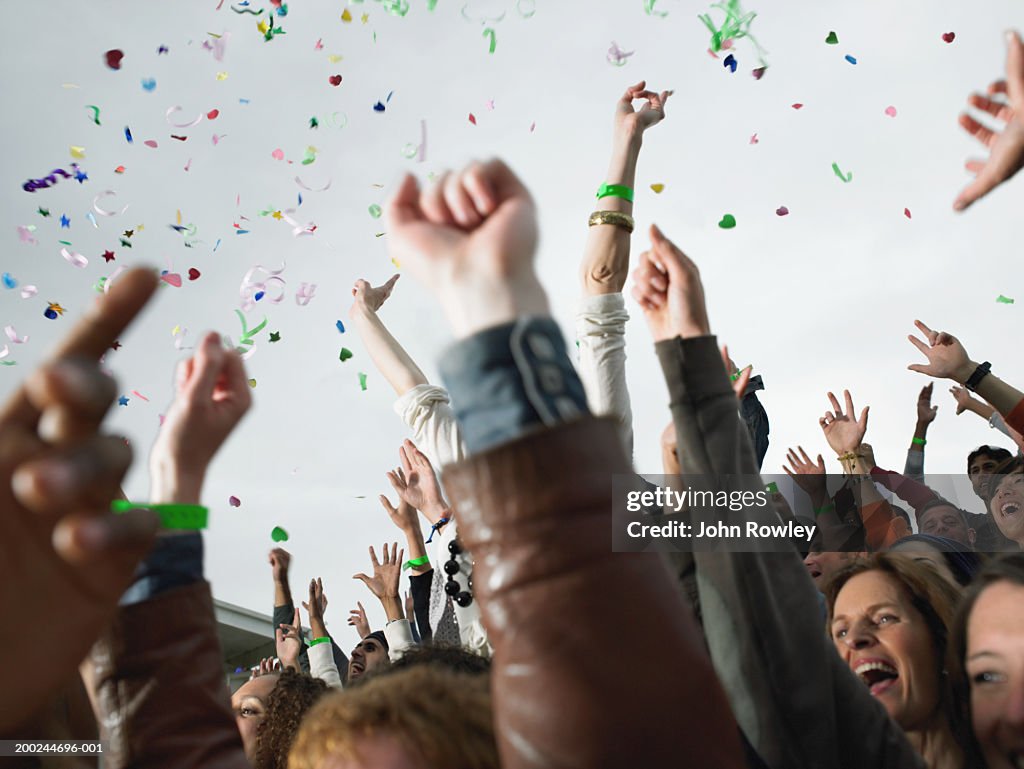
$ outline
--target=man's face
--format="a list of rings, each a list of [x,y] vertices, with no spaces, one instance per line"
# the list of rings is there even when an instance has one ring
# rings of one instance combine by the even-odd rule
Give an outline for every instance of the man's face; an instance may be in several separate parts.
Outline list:
[[[999,465],[999,461],[990,457],[986,454],[980,454],[973,459],[969,466],[969,476],[973,489],[977,496],[983,499],[987,499],[987,486],[992,474]]]
[[[942,505],[931,507],[918,517],[920,532],[950,539],[971,547],[973,546],[975,532],[967,526],[963,515],[955,507]]]
[[[831,576],[848,563],[855,554],[843,552],[822,552],[812,551],[804,558],[804,563],[817,589],[821,592]]]
[[[376,669],[389,664],[389,655],[382,645],[375,638],[367,637],[356,646],[351,653],[348,671],[348,680],[353,681]]]

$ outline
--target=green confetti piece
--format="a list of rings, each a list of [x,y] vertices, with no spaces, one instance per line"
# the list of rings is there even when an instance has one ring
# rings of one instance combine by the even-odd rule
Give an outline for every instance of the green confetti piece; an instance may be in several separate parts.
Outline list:
[[[770,482],[765,487],[767,492],[774,494],[778,493],[779,491],[778,487],[776,482]]]
[[[852,172],[845,175],[840,169],[837,163],[832,163],[832,168],[836,176],[845,183],[849,183],[853,177]]]
[[[999,295],[996,300],[998,303],[1010,305],[1010,304],[1014,304],[1015,300],[1011,298],[1001,295]]]
[[[382,214],[382,208],[377,204],[372,204],[368,209],[370,215],[375,219],[379,219]]]
[[[535,0],[518,0],[517,5],[517,11],[523,19],[530,19],[536,12]]]
[[[360,387],[362,391],[367,391],[367,376],[364,372],[359,372],[358,374]]]
[[[437,0],[428,0],[427,6],[427,10],[430,11],[434,11],[435,8],[437,4]]]
[[[347,348],[343,347],[340,352],[339,359],[341,362],[345,362],[353,357],[353,353]]]
[[[719,227],[723,229],[731,229],[735,227],[737,223],[735,218],[733,215],[726,213],[722,218],[718,224]]]
[[[826,44],[833,45],[837,45],[839,41],[837,35],[835,31],[830,31],[826,39],[825,40]]]
[[[644,10],[647,15],[654,16],[658,18],[663,18],[668,15],[668,11],[663,11],[655,10],[655,7],[657,0],[644,0]]]
[[[94,112],[91,118],[96,125],[102,125],[99,119],[100,111],[100,107],[93,105],[87,105],[86,109]]]
[[[407,159],[412,159],[417,155],[419,150],[418,146],[412,143],[408,143],[402,148],[401,154]]]
[[[484,29],[483,34],[484,37],[490,37],[489,46],[489,53],[492,54],[495,52],[496,44],[496,38],[494,29],[489,27]]]
[[[99,293],[103,293],[104,291],[105,285],[107,281],[107,277],[101,277],[94,286],[94,290]]]
[[[768,67],[764,57],[766,52],[759,44],[750,32],[750,27],[756,16],[756,12],[744,13],[738,0],[725,0],[711,5],[711,9],[719,9],[725,13],[725,18],[720,27],[713,22],[710,13],[698,16],[711,34],[710,49],[715,53],[719,52],[726,41],[748,38],[754,47],[761,67]],[[653,0],[645,0],[645,10],[649,1],[653,10]],[[653,15],[660,15],[656,11]]]
[[[271,532],[271,537],[274,542],[283,542],[288,541],[289,537],[288,533],[282,528],[276,525]]]
[[[319,122],[318,118],[314,116],[310,118],[309,123],[309,129],[315,129],[319,127]]]

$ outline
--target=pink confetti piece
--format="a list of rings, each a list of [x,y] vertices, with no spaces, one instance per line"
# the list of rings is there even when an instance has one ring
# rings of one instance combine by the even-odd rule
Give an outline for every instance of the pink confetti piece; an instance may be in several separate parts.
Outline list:
[[[488,111],[493,111],[495,108],[494,100],[493,99],[486,101],[486,107]]]
[[[954,32],[950,32],[942,34],[942,40],[948,44],[952,43],[955,39],[956,36]]]
[[[4,327],[4,331],[11,343],[16,344],[21,344],[29,342],[29,336],[19,337],[12,324]]]
[[[171,120],[172,115],[173,115],[184,110],[181,106],[173,106],[166,110],[165,117],[168,124],[176,128],[189,128],[199,124],[203,120],[204,116],[201,112],[197,117],[190,121],[182,123],[180,122],[175,122]]]
[[[296,294],[295,299],[298,306],[307,306],[315,294],[317,284],[310,284],[302,282]]]
[[[129,206],[125,206],[119,211],[112,209],[107,209],[99,205],[99,201],[103,198],[107,197],[116,196],[117,192],[110,190],[106,190],[96,195],[93,200],[93,210],[102,217],[110,217],[125,213]]]
[[[780,217],[786,216],[790,213],[788,207],[784,206],[780,206],[776,211],[776,215]]]
[[[259,301],[264,301],[274,304],[278,304],[283,300],[285,293],[285,280],[279,276],[287,266],[284,262],[279,270],[270,270],[258,264],[249,269],[243,278],[239,291],[241,299],[240,305],[243,311],[247,312],[255,306],[257,294],[263,294]],[[277,287],[280,292],[276,297],[270,297],[267,290],[270,285]],[[259,280],[254,279],[259,272],[268,276]]]
[[[231,495],[228,500],[230,507],[240,507],[241,503],[238,497]]]
[[[158,145],[157,141],[153,140],[147,140],[143,142],[145,146],[152,148],[156,148],[159,146]]]
[[[800,110],[805,105],[802,103],[795,103],[791,105],[794,110]]]
[[[35,296],[38,292],[37,286],[32,285],[25,285],[21,291],[21,295],[22,299],[28,299]]]
[[[535,130],[536,126],[536,122],[532,122],[530,128],[530,133],[533,133]]]
[[[111,286],[115,279],[117,279],[119,275],[127,269],[125,265],[121,265],[103,282],[103,289],[104,293],[108,293]]]
[[[174,273],[165,273],[160,276],[160,280],[161,280],[175,287],[180,288],[182,284],[182,279],[180,274]]]
[[[272,156],[274,159],[279,161],[284,159],[284,153],[282,149],[278,148],[272,152]]]
[[[31,234],[35,230],[34,226],[19,225],[17,228],[20,242],[35,244],[39,241]]]
[[[189,171],[191,166],[192,158],[189,158],[185,166],[184,167],[184,171],[187,172]]]
[[[897,113],[897,109],[893,106],[888,106],[885,110],[885,114],[890,117],[896,117]]]
[[[84,268],[88,266],[88,259],[80,253],[71,251],[65,247],[62,247],[60,253],[69,263],[78,268]]]
[[[904,208],[904,214],[908,219],[912,219],[911,210],[910,212],[909,208]]]
[[[755,145],[759,143],[759,141],[757,133],[755,131],[755,133],[751,135],[749,142],[750,145]]]
[[[132,395],[136,396],[144,401],[149,402],[149,399],[141,394],[137,391],[133,390]]]
[[[211,138],[213,146],[217,146],[220,140],[226,137],[226,134],[222,135],[217,135],[219,134],[214,133]]]
[[[468,119],[471,124],[476,125],[477,125],[477,121],[473,113],[469,113]]]

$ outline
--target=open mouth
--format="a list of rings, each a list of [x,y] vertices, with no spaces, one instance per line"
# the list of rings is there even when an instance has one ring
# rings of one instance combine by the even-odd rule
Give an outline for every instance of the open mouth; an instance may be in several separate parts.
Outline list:
[[[821,569],[817,567],[808,567],[808,572],[812,579],[817,579],[822,576],[823,573]]]
[[[364,667],[361,663],[351,662],[351,675],[361,675],[364,671]]]
[[[873,696],[879,696],[890,688],[899,677],[898,671],[893,666],[881,661],[871,661],[862,663],[855,668],[854,672],[869,689]]]
[[[1003,516],[1012,516],[1020,512],[1020,505],[1016,502],[1010,501],[1005,503],[1000,507],[1000,511]]]

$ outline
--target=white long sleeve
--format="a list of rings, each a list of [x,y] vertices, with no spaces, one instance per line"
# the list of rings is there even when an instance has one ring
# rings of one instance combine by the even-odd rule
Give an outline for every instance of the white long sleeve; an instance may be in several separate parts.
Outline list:
[[[414,645],[409,619],[399,619],[387,623],[384,629],[384,634],[388,644],[388,648],[389,658],[394,662],[401,658],[405,651]]]
[[[414,444],[429,458],[437,473],[446,465],[464,460],[466,453],[454,412],[450,405],[449,395],[446,389],[437,385],[421,384],[412,388],[396,400],[394,409],[412,431]]]
[[[308,648],[307,652],[310,665],[310,676],[323,680],[329,687],[341,689],[343,685],[339,671],[333,657],[332,644],[328,642],[314,645]]]

